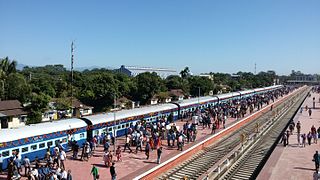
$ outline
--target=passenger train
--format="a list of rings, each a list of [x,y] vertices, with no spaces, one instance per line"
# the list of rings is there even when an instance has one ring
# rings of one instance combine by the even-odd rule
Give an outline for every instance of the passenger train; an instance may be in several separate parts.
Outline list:
[[[122,110],[115,113],[106,113],[88,116],[80,118],[74,118],[56,121],[30,125],[14,129],[4,129],[0,130],[0,165],[2,162],[2,169],[6,169],[8,165],[9,159],[13,153],[17,151],[21,153],[22,159],[26,156],[32,161],[37,157],[40,159],[44,157],[49,146],[51,148],[58,144],[68,149],[68,141],[71,139],[76,140],[80,147],[85,143],[87,139],[91,139],[96,135],[103,133],[110,133],[115,132],[116,136],[122,136],[126,133],[126,129],[142,119],[146,120],[148,122],[155,122],[160,118],[164,118],[170,116],[172,113],[173,120],[177,120],[186,112],[194,111],[197,107],[201,109],[231,100],[243,98],[258,94],[276,90],[283,88],[282,84],[268,87],[223,94],[214,96],[208,96],[183,100],[175,102],[144,107],[128,110]]]

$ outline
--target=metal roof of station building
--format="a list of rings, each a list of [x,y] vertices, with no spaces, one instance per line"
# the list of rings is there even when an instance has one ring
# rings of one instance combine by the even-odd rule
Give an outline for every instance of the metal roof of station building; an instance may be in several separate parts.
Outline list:
[[[79,128],[87,126],[87,124],[82,120],[75,118],[71,118],[73,119],[68,119],[37,124],[33,124],[17,128],[11,129],[1,129],[0,132],[0,143],[3,142],[8,142],[12,141],[29,137],[37,136],[51,133],[60,131],[64,131],[69,130],[75,128]]]

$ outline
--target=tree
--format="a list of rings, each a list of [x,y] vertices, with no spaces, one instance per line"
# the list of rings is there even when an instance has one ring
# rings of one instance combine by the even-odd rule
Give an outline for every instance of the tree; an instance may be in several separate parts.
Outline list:
[[[200,94],[201,96],[206,95],[212,90],[213,90],[213,84],[211,80],[209,78],[197,76],[194,76],[188,79],[190,83],[190,94],[193,96],[199,96],[199,91],[200,89]]]
[[[30,97],[31,89],[29,85],[27,83],[23,75],[16,73],[12,74],[11,74],[7,77],[5,85],[6,95],[6,99],[10,99],[12,100],[17,99],[21,102],[23,103],[27,102],[28,98]]]
[[[40,123],[42,120],[42,113],[44,113],[47,108],[48,104],[50,100],[50,98],[49,96],[42,93],[38,94],[33,93],[31,97],[30,105],[27,108],[29,111],[30,112],[28,117],[27,124],[29,124]]]
[[[189,83],[187,79],[184,79],[176,75],[171,75],[173,76],[168,76],[165,81],[166,85],[166,86],[169,90],[174,89],[181,89],[186,93],[190,92],[189,91]]]
[[[189,67],[185,67],[180,73],[181,77],[184,79],[188,78],[190,76],[190,72]]]
[[[5,58],[0,60],[0,77],[7,77],[9,74],[17,72],[16,71],[17,62],[14,60],[10,61],[8,57]]]
[[[113,101],[115,97],[119,97],[118,82],[114,77],[112,73],[104,71],[105,72],[93,73],[86,73],[86,77],[84,77],[83,82],[82,81],[83,86],[79,87],[79,92],[78,92],[80,100],[89,105],[94,106],[95,110],[102,111],[104,111],[113,105]]]
[[[10,74],[16,73],[16,68],[17,62],[13,60],[11,62],[7,56],[6,58],[2,59],[0,59],[0,99],[7,99],[6,95],[5,86],[6,80]]]
[[[144,104],[149,100],[156,94],[162,91],[166,91],[167,90],[165,86],[164,81],[155,73],[146,72],[138,75],[134,78],[136,85],[136,91],[132,93],[134,94],[132,96],[134,100],[139,101],[141,101],[142,104]]]
[[[47,78],[43,78],[41,77],[37,79],[34,78],[30,83],[31,83],[32,91],[38,94],[41,93],[43,93],[50,96],[51,97],[55,97],[56,93],[54,86],[54,81]]]

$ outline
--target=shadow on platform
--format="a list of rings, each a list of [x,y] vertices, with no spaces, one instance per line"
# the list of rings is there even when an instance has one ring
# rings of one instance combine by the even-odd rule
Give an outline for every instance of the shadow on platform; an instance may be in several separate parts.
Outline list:
[[[154,164],[158,164],[154,161],[142,161],[145,163]]]
[[[311,168],[298,167],[294,167],[294,169],[304,170],[309,171],[315,171],[315,169]]]
[[[105,165],[103,164],[99,164],[93,163],[95,164],[91,164],[97,167],[104,168],[109,168]]]

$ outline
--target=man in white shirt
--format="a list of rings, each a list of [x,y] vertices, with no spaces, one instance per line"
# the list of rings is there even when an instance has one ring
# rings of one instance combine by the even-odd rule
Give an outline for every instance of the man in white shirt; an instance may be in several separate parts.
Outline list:
[[[31,172],[32,175],[37,179],[38,179],[38,174],[39,176],[38,171],[37,169],[33,169]]]
[[[64,150],[60,149],[60,153],[59,157],[60,161],[60,167],[64,169],[65,169],[64,161],[66,160],[66,154]]]
[[[29,158],[26,156],[25,157],[23,161],[23,164],[25,168],[25,175],[26,177],[29,173],[30,169],[31,166],[29,165],[31,165],[30,162]]]
[[[62,171],[61,174],[61,180],[67,180],[67,171],[63,168],[60,170]]]

